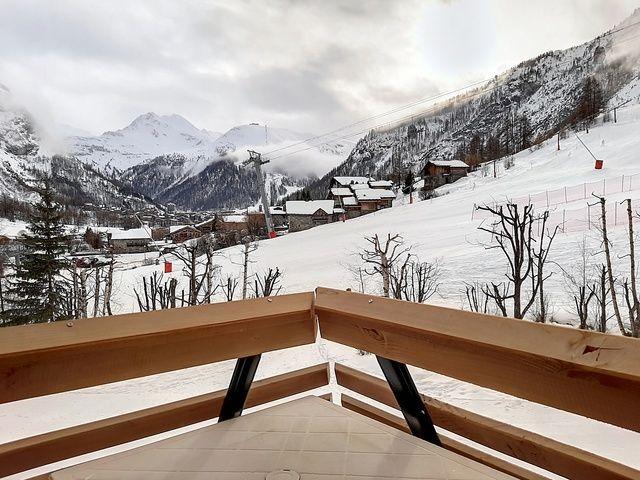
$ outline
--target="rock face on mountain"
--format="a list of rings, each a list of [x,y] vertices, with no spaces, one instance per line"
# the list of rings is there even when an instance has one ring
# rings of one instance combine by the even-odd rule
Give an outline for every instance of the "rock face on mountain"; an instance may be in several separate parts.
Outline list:
[[[259,199],[258,183],[253,168],[245,168],[240,164],[248,157],[246,149],[258,149],[263,151],[299,143],[303,145],[310,134],[302,133],[255,124],[233,127],[213,142],[205,154],[198,150],[159,155],[131,167],[123,172],[121,178],[133,190],[150,197],[162,203],[171,202],[183,208],[195,210],[211,210],[244,207],[257,203]],[[273,202],[307,185],[316,178],[312,169],[300,169],[295,165],[280,163],[265,167],[267,191]],[[312,147],[316,156],[324,158],[330,166],[337,164],[346,155],[345,147],[339,143],[333,143],[330,148]]]
[[[123,173],[123,181],[129,188],[156,200],[160,203],[170,202],[190,210],[207,210],[230,209],[256,204],[259,199],[257,179],[253,169],[248,169],[238,165],[233,160],[223,159],[207,163],[203,170],[194,175],[185,175],[189,164],[195,159],[179,154],[171,154],[157,157],[152,160],[132,167]],[[293,180],[284,174],[266,173],[266,181],[268,194],[274,201],[304,186],[304,180]]]
[[[73,157],[56,154],[42,139],[46,136],[28,112],[16,105],[8,89],[0,84],[0,194],[21,201],[29,200],[30,196],[29,183],[43,173],[50,174],[61,201],[68,205],[80,206],[86,203],[116,207],[122,206],[124,200],[132,204],[147,204],[146,200],[128,190],[126,186],[116,179],[108,177],[89,165],[84,163]]]
[[[521,64],[496,77],[485,86],[438,105],[393,128],[372,131],[358,142],[345,161],[310,186],[309,191],[314,198],[323,198],[332,176],[368,175],[382,177],[396,174],[399,181],[411,167],[414,171],[422,166],[427,158],[452,158],[486,160],[489,155],[506,155],[522,149],[570,124],[584,95],[587,78],[595,79],[597,88],[592,95],[600,95],[603,105],[611,107],[628,100],[637,101],[640,69],[640,43],[639,34],[640,8],[634,14],[611,31],[587,43],[564,50],[548,52]]]

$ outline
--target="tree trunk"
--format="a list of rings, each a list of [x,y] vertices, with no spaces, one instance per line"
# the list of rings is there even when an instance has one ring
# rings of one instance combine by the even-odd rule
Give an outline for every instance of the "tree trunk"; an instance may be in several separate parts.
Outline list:
[[[96,266],[95,273],[94,296],[93,317],[97,317],[99,311],[100,289],[100,277],[101,269]]]
[[[248,273],[248,269],[249,247],[249,243],[245,243],[244,246],[243,272],[243,277],[242,298],[243,300],[247,298],[247,293]]]
[[[103,301],[102,316],[112,315],[111,306],[111,300],[113,280],[114,266],[115,261],[113,257],[111,257],[105,281],[105,287],[104,292]]]
[[[381,254],[381,273],[383,281],[383,296],[389,298],[390,294],[390,275],[388,258],[385,254]]]
[[[87,270],[83,268],[80,271],[79,276],[80,280],[79,285],[79,292],[78,296],[79,312],[78,311],[79,318],[87,318],[87,309],[88,305],[87,292]]]
[[[602,231],[608,277],[610,292],[615,315],[620,331],[623,335],[627,335],[627,333],[623,323],[616,293],[612,267],[610,246],[608,237],[606,215],[606,198],[600,198],[602,222]]]
[[[640,303],[638,295],[636,277],[635,250],[635,242],[633,224],[633,215],[631,199],[627,199],[628,229],[629,238],[630,258],[631,293],[633,302],[633,307],[630,316],[631,332],[632,336],[637,338],[640,337]]]

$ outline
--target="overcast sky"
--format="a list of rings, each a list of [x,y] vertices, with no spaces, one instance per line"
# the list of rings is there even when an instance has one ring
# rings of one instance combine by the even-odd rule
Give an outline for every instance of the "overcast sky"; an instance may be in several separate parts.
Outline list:
[[[199,127],[223,132],[236,124],[256,122],[298,130],[320,133],[391,108],[488,77],[544,51],[572,46],[590,39],[617,24],[640,6],[640,0],[397,0],[308,0],[215,1],[211,0],[0,0],[0,82],[8,86],[36,115],[96,133],[125,126],[141,112],[180,113]]]

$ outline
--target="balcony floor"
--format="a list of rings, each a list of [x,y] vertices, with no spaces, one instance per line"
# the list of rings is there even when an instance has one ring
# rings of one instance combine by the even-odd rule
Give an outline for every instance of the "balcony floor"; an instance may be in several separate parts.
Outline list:
[[[306,397],[216,425],[204,428],[126,452],[107,457],[56,472],[51,475],[53,480],[89,479],[93,480],[130,479],[148,480],[169,479],[264,480],[268,474],[282,470],[292,470],[300,475],[285,473],[268,477],[277,479],[298,478],[305,480],[353,479],[404,479],[463,480],[513,479],[511,477],[316,397]]]

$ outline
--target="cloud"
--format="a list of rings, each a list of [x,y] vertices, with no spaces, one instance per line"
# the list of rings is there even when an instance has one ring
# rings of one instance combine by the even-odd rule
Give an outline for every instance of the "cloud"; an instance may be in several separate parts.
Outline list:
[[[524,59],[553,48],[564,48],[592,38],[629,15],[638,0],[540,0],[536,2],[505,0],[397,1],[295,0],[153,0],[93,2],[78,0],[0,0],[0,79],[31,107],[30,102],[56,121],[97,133],[122,127],[141,112],[180,113],[200,127],[223,132],[234,125],[257,121],[298,131],[320,132],[490,76]]]

